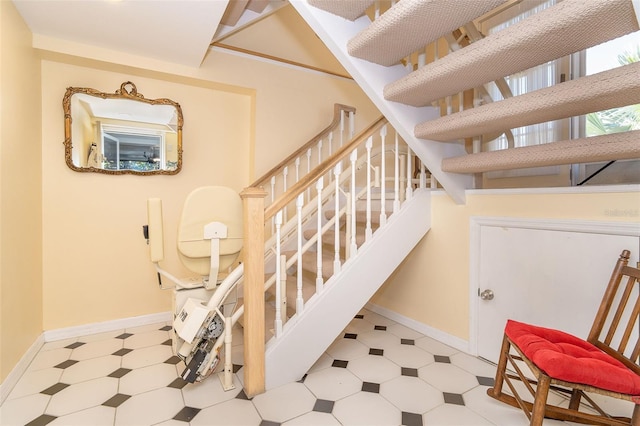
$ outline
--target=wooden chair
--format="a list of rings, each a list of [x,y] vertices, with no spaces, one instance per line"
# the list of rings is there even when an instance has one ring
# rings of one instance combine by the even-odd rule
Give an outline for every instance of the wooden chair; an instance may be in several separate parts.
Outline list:
[[[494,386],[487,391],[488,395],[498,400],[522,409],[530,420],[530,425],[541,425],[544,417],[581,423],[601,425],[627,425],[640,426],[640,367],[638,363],[640,351],[639,328],[640,302],[639,289],[640,269],[628,266],[630,251],[624,250],[616,264],[608,284],[587,340],[583,340],[564,332],[509,320],[506,325]],[[608,416],[589,395],[590,393],[631,401],[635,404],[631,418]],[[550,390],[566,395],[569,399],[568,407],[552,406],[546,401]],[[527,401],[518,394],[515,383],[521,380],[534,402]],[[502,392],[503,383],[507,384],[514,396]],[[525,374],[528,366],[531,374]],[[520,386],[521,392],[527,392]]]

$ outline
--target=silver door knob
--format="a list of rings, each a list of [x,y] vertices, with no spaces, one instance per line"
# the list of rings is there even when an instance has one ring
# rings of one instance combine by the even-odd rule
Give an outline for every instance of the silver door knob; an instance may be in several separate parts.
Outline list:
[[[494,294],[492,290],[488,289],[486,289],[480,293],[480,298],[483,300],[491,300],[494,298]]]

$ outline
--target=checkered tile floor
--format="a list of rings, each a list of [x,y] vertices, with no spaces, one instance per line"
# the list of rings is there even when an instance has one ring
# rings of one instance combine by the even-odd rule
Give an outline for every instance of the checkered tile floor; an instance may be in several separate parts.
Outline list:
[[[46,343],[0,409],[0,422],[3,426],[22,425],[259,425],[263,426],[284,425],[527,425],[524,413],[487,398],[485,389],[493,384],[494,366],[451,348],[368,310],[362,310],[301,381],[282,386],[248,400],[242,389],[242,329],[235,329],[233,354],[235,390],[224,392],[218,377],[213,376],[199,384],[188,384],[179,377],[185,366],[171,351],[170,325],[157,324],[61,341]]]

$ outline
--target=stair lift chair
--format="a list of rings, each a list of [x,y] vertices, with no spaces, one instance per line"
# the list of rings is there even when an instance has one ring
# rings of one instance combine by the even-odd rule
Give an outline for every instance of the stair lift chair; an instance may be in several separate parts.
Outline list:
[[[218,186],[205,186],[193,190],[185,200],[177,232],[177,249],[179,258],[184,267],[196,275],[186,278],[177,278],[159,266],[164,257],[164,245],[162,203],[159,198],[152,198],[147,201],[148,224],[145,228],[150,257],[157,270],[160,287],[164,289],[169,288],[173,290],[173,350],[185,363],[187,367],[181,377],[190,383],[203,380],[215,370],[220,358],[220,348],[231,333],[231,315],[236,303],[235,286],[242,277],[242,266],[227,273],[237,260],[243,244],[242,202],[238,194],[229,188]],[[163,276],[172,282],[172,287],[163,287]]]

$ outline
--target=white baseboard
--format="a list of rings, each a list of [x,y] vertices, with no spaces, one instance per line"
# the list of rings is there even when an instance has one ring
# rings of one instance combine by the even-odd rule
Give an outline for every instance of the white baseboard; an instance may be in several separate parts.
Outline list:
[[[145,325],[162,322],[167,322],[172,320],[172,316],[171,312],[162,312],[160,313],[152,314],[126,318],[65,328],[46,331],[44,333],[44,341],[49,342],[87,335],[112,331],[120,329]]]
[[[90,324],[53,330],[46,331],[40,335],[22,357],[6,378],[0,385],[0,404],[4,402],[13,388],[27,369],[29,365],[45,343],[70,338],[99,333],[163,322],[167,322],[171,321],[173,316],[171,312],[158,313]]]
[[[44,344],[44,335],[40,334],[30,347],[27,350],[16,365],[5,379],[0,385],[0,404],[4,403],[11,391],[18,382],[21,377]]]
[[[393,311],[375,304],[367,303],[365,308],[418,332],[463,352],[470,353],[469,341],[460,338],[449,334],[412,319],[399,314]]]

